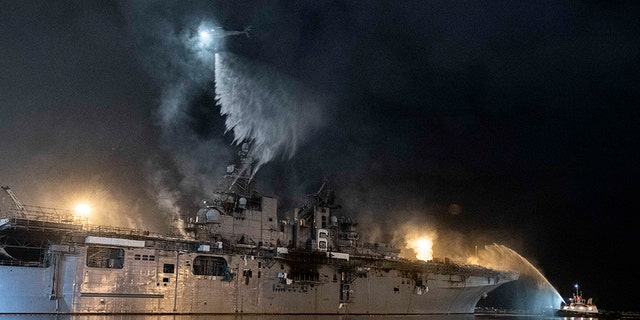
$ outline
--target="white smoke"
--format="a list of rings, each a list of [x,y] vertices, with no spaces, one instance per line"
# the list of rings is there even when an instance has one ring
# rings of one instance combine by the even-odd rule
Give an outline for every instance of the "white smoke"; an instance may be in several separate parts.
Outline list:
[[[155,120],[160,133],[162,146],[170,157],[171,162],[160,162],[150,167],[149,180],[153,190],[149,193],[157,197],[158,204],[172,221],[179,221],[180,204],[201,199],[209,192],[220,188],[224,182],[222,178],[226,167],[232,160],[234,152],[223,136],[227,132],[233,132],[233,144],[238,145],[244,142],[251,143],[251,156],[257,162],[253,169],[252,175],[264,164],[280,155],[291,158],[298,148],[321,123],[319,106],[299,83],[272,68],[251,61],[229,53],[220,53],[217,60],[215,51],[224,47],[225,38],[216,38],[212,41],[203,41],[200,32],[219,24],[214,21],[203,21],[201,13],[193,14],[184,13],[166,14],[175,10],[172,4],[160,2],[142,2],[128,5],[131,13],[131,25],[137,38],[140,59],[149,72],[157,78],[160,91]],[[214,90],[218,107],[212,98],[210,107],[214,114],[220,106],[220,121],[226,115],[226,131],[204,135],[196,131],[194,124],[201,125],[207,119],[194,119],[194,103],[202,96],[214,96]]]
[[[195,117],[201,114],[208,116],[217,112],[214,100],[214,51],[210,44],[202,42],[199,33],[200,29],[216,25],[216,21],[205,21],[201,10],[196,7],[185,11],[180,3],[153,1],[123,3],[123,13],[127,15],[130,28],[136,40],[136,50],[141,63],[154,79],[159,89],[158,99],[154,104],[154,121],[160,135],[161,152],[147,163],[148,194],[155,198],[165,227],[171,226],[173,230],[183,232],[181,214],[193,214],[191,210],[185,210],[184,206],[197,203],[222,185],[225,168],[233,156],[233,149],[223,140],[223,132],[215,134],[215,123],[211,123],[211,130],[207,132],[205,122],[210,120]],[[210,97],[211,113],[201,112],[206,97]]]
[[[189,115],[190,105],[196,96],[208,91],[213,92],[212,86],[214,74],[214,52],[212,46],[201,41],[198,30],[206,27],[202,23],[196,28],[188,28],[176,29],[172,22],[157,19],[153,28],[146,30],[147,36],[156,41],[156,46],[151,55],[145,58],[146,64],[161,82],[161,95],[156,118],[164,146],[171,156],[173,161],[181,176],[179,181],[167,180],[173,186],[163,186],[153,181],[151,183],[162,190],[180,189],[184,194],[207,192],[217,189],[222,183],[221,178],[232,153],[228,145],[223,142],[222,135],[205,139],[196,135],[192,128],[192,120]],[[159,205],[167,208],[166,204],[161,201]],[[217,108],[212,101],[211,108]],[[150,180],[154,180],[153,175]]]
[[[188,236],[185,230],[185,223],[181,216],[178,204],[180,196],[179,191],[168,189],[166,182],[167,178],[166,177],[167,171],[159,168],[152,168],[151,173],[149,176],[152,184],[152,194],[154,194],[156,198],[156,202],[163,213],[168,213],[171,223],[170,223],[172,231],[181,235],[184,237]],[[153,167],[158,165],[149,161],[148,166]]]
[[[216,54],[215,64],[216,98],[221,107],[220,113],[226,116],[226,129],[234,133],[234,143],[252,142],[251,154],[256,161],[252,175],[264,164],[281,155],[291,158],[299,146],[309,138],[310,134],[322,124],[320,104],[309,91],[304,88],[300,83],[268,66],[260,64],[230,53],[223,52]]]
[[[183,125],[188,104],[194,93],[205,90],[207,85],[211,82],[213,76],[214,58],[213,50],[199,40],[198,34],[189,29],[176,34],[167,29],[163,37],[166,48],[171,53],[166,56],[166,61],[158,60],[156,68],[168,67],[167,70],[159,71],[154,69],[161,77],[163,82],[161,102],[159,108],[159,121],[166,139],[172,139],[166,134],[175,134],[176,126]]]

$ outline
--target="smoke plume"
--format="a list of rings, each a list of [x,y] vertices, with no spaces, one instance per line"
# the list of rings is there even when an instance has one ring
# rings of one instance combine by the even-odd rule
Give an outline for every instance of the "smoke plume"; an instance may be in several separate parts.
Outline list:
[[[196,13],[166,14],[172,5],[154,2],[132,5],[133,15],[131,21],[137,39],[140,59],[147,70],[158,81],[159,97],[154,122],[158,128],[165,159],[147,165],[147,180],[159,208],[173,225],[180,224],[181,215],[187,214],[186,206],[194,204],[207,197],[209,192],[224,188],[223,174],[227,165],[233,162],[235,145],[250,142],[251,157],[256,161],[251,171],[252,176],[265,164],[277,157],[291,158],[299,148],[322,123],[321,100],[300,82],[272,67],[230,52],[214,52],[227,50],[226,41],[253,41],[245,37],[218,37],[205,41],[200,33],[220,24]]]

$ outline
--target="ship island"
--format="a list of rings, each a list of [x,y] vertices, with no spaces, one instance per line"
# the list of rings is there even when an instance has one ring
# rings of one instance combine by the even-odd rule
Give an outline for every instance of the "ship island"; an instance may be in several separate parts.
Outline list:
[[[518,279],[518,272],[459,263],[447,259],[413,260],[399,257],[400,250],[388,242],[368,243],[361,240],[357,220],[345,215],[338,215],[335,193],[325,188],[326,181],[304,204],[279,216],[277,198],[261,195],[253,190],[252,161],[248,147],[245,143],[239,152],[237,162],[227,167],[228,188],[213,192],[185,222],[184,232],[169,235],[134,229],[90,224],[70,210],[24,205],[8,185],[2,188],[11,201],[10,208],[0,212],[0,314],[294,314],[345,314],[396,315],[473,314],[477,302],[499,286]]]

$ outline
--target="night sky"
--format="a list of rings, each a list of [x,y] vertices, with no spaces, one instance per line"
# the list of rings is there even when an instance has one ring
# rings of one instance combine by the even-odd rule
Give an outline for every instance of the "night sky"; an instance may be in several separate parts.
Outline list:
[[[638,310],[638,266],[630,262],[638,255],[638,212],[640,89],[640,5],[631,1],[232,1],[0,1],[0,184],[10,186],[25,204],[71,209],[77,201],[90,201],[94,207],[93,221],[168,232],[172,215],[193,213],[201,199],[218,187],[243,138],[263,148],[254,155],[262,164],[254,175],[260,193],[278,197],[283,214],[304,203],[306,196],[317,191],[325,176],[343,208],[338,213],[357,217],[368,238],[391,241],[404,222],[439,230],[440,239],[471,247],[497,243],[508,246],[533,263],[566,298],[576,282],[604,310]],[[216,98],[216,73],[230,72],[235,78],[226,82],[238,100],[221,115],[221,100]],[[208,48],[197,42],[202,28],[222,27],[239,31],[250,25],[250,33],[218,39]],[[213,62],[213,51],[219,50],[219,68]]]

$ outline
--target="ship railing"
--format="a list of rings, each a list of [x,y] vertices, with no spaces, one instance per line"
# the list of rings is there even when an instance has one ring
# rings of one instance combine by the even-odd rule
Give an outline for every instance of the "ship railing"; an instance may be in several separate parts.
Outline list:
[[[218,249],[225,253],[241,253],[248,254],[259,257],[268,258],[273,258],[277,255],[275,246],[253,245],[235,243],[237,244],[229,244],[228,246],[224,246],[223,249]]]
[[[352,260],[361,259],[367,259],[379,268],[384,269],[397,269],[426,271],[427,272],[437,274],[452,274],[466,276],[475,276],[491,278],[498,278],[509,279],[513,277],[513,272],[507,271],[502,272],[485,268],[480,266],[462,265],[454,263],[447,263],[431,261],[413,261],[405,259],[390,260],[372,256],[364,255],[353,255]]]
[[[86,227],[87,231],[96,233],[105,234],[112,234],[124,236],[126,235],[130,236],[147,237],[151,235],[150,231],[141,229],[128,228],[111,226],[101,225],[89,225]]]
[[[77,215],[74,211],[47,207],[24,205],[23,206],[25,210],[9,209],[4,216],[8,218],[41,221],[55,223],[81,225],[87,223],[87,219]]]

